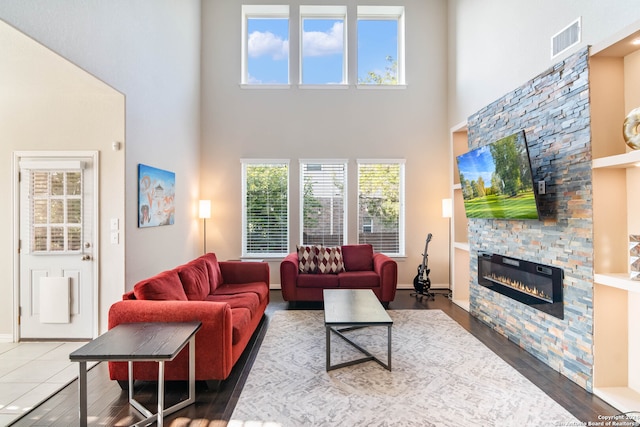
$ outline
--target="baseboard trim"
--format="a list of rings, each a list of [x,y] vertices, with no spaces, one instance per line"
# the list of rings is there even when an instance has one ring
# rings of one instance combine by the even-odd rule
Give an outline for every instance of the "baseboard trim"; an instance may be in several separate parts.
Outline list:
[[[432,285],[431,289],[438,291],[436,290],[444,291],[449,290],[448,286],[445,284],[434,284],[436,285]],[[398,284],[396,289],[403,290],[412,290],[414,289],[413,284]],[[281,290],[281,284],[276,284],[272,283],[271,285],[270,283],[270,290]]]

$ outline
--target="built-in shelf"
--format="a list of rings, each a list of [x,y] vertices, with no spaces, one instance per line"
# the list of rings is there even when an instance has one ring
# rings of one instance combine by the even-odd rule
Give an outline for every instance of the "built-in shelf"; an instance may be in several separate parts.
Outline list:
[[[621,168],[640,167],[640,150],[638,151],[632,151],[622,154],[615,155],[601,158],[594,159],[592,162],[592,169],[607,168]]]
[[[621,128],[625,115],[640,103],[640,87],[635,82],[640,69],[640,53],[625,49],[623,53],[615,54],[618,48],[626,45],[622,40],[604,49],[592,51],[589,68],[592,148],[592,165],[593,215],[594,244],[593,328],[593,393],[621,412],[637,411],[640,407],[640,366],[635,362],[640,345],[640,281],[631,281],[629,273],[629,234],[640,234],[640,219],[636,214],[640,208],[640,203],[637,199],[637,189],[640,185],[640,151],[630,151],[623,141]],[[640,21],[636,30],[640,32]]]
[[[631,280],[628,273],[608,273],[606,274],[594,274],[594,282],[598,284],[632,292],[640,293],[640,281]]]
[[[452,298],[452,302],[469,312],[470,260],[470,249],[468,241],[468,221],[465,214],[462,192],[456,161],[456,157],[468,151],[467,125],[465,121],[450,129],[450,191],[452,203],[452,216],[450,224],[450,234],[452,242],[450,248],[450,263]]]

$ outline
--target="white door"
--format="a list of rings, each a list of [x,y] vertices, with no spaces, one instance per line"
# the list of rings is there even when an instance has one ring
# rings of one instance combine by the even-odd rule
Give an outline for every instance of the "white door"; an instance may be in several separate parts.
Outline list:
[[[96,292],[95,248],[97,244],[94,217],[96,213],[97,187],[95,182],[96,156],[62,157],[58,154],[54,157],[19,157],[20,178],[19,189],[20,278],[19,293],[19,339],[82,339],[93,338],[96,319],[94,299]]]

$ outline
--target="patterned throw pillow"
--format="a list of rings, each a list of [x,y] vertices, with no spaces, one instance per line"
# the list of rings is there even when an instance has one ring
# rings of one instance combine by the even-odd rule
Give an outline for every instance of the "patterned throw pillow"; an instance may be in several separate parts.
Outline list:
[[[336,274],[344,271],[344,265],[341,251],[341,247],[320,247],[318,254],[318,264],[317,269],[320,274]]]
[[[299,273],[316,273],[317,269],[318,255],[318,246],[305,246],[297,245],[299,268]]]

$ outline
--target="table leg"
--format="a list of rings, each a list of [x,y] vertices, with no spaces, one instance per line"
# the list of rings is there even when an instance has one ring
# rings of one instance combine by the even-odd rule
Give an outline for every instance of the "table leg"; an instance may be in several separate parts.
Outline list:
[[[79,377],[78,381],[79,385],[79,419],[81,427],[87,427],[87,363],[86,361],[79,361]]]
[[[326,371],[329,371],[331,367],[330,355],[331,353],[330,347],[331,338],[330,336],[331,332],[331,328],[328,326],[325,327],[326,331]]]
[[[158,381],[158,401],[157,424],[158,427],[163,427],[164,403],[164,375],[165,361],[159,361]]]
[[[129,401],[133,401],[134,386],[133,388],[134,383],[133,374],[133,364],[132,360],[127,362],[128,366],[128,391]]]
[[[193,403],[195,400],[195,335],[193,335],[189,342],[189,400],[188,398],[189,403]]]
[[[388,327],[388,357],[387,368],[390,372],[391,370],[391,358],[392,344],[391,339],[392,331],[392,327],[390,324]]]

